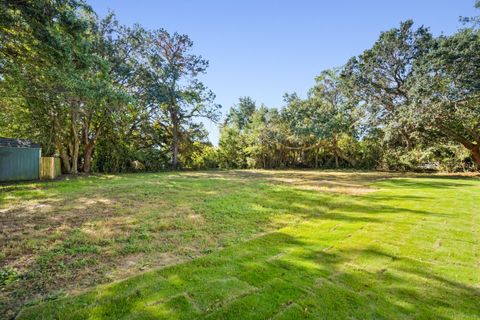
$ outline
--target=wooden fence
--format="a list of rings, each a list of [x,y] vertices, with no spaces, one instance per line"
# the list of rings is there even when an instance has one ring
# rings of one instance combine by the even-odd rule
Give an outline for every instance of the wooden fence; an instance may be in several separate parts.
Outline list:
[[[55,157],[42,157],[41,159],[40,176],[41,179],[54,179],[60,175],[61,175],[61,166],[60,159]]]

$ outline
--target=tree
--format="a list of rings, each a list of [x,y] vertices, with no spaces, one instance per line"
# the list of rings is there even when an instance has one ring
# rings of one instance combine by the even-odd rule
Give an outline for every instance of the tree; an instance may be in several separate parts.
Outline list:
[[[253,114],[256,110],[256,105],[255,101],[251,98],[246,96],[247,97],[240,97],[238,104],[230,108],[225,120],[225,124],[232,125],[236,125],[240,131],[245,128],[251,120]]]
[[[433,38],[427,28],[421,27],[413,30],[413,21],[409,20],[401,23],[399,28],[395,28],[382,33],[371,49],[367,50],[357,58],[350,59],[345,68],[343,76],[350,79],[358,97],[362,102],[372,128],[382,128],[387,139],[391,140],[398,146],[405,146],[407,149],[413,147],[414,141],[410,134],[412,130],[403,116],[405,107],[411,102],[409,87],[415,61],[428,52]]]
[[[6,94],[2,98],[7,105],[16,99],[20,103],[18,107],[24,109],[29,116],[29,124],[36,135],[45,136],[49,143],[55,145],[63,159],[65,169],[69,172],[76,173],[79,153],[79,144],[78,131],[76,126],[78,111],[89,91],[89,87],[84,76],[86,71],[93,61],[90,52],[92,48],[86,35],[92,14],[90,8],[81,1],[65,0],[55,2],[45,1],[9,2],[2,12],[11,18],[5,20],[2,30],[3,48],[0,60],[2,66],[1,88]],[[65,147],[69,152],[68,156]]]
[[[293,130],[297,135],[314,138],[317,144],[323,141],[328,141],[332,149],[335,161],[335,166],[339,168],[339,158],[343,159],[353,166],[355,165],[355,160],[347,155],[339,146],[339,140],[342,134],[351,135],[354,133],[354,127],[355,123],[354,112],[355,105],[354,100],[349,94],[348,88],[344,79],[340,77],[340,69],[324,70],[316,79],[316,84],[310,91],[309,96],[306,100],[302,100],[295,96],[287,96],[288,105],[285,111],[288,121]]]
[[[234,126],[223,126],[221,130],[219,142],[219,164],[221,168],[229,169],[246,168],[247,166],[247,157],[246,150],[247,144],[245,140],[245,136],[241,134],[241,133],[237,126],[233,125]]]
[[[267,128],[269,124],[267,119],[269,111],[263,104],[251,114],[244,130],[244,134],[246,137],[247,146],[245,150],[247,155],[247,163],[249,167],[260,168],[267,168],[269,164],[267,164],[269,156],[271,144],[268,133],[269,131]]]
[[[476,165],[480,169],[480,34],[480,30],[468,28],[448,37],[442,36],[437,39],[433,50],[416,62],[413,82],[411,92],[415,99],[409,110],[410,120],[417,128],[438,142],[435,138],[442,138],[459,143],[469,150]]]
[[[3,45],[8,48],[0,58],[3,66],[0,90],[5,93],[2,97],[2,104],[6,105],[6,122],[10,119],[9,127],[18,126],[19,121],[25,125],[25,136],[42,142],[46,154],[58,153],[62,159],[64,171],[76,174],[80,169],[85,172],[90,172],[92,156],[96,142],[115,121],[124,114],[130,101],[130,91],[126,86],[135,74],[132,61],[137,61],[135,54],[138,43],[136,30],[120,26],[112,13],[100,21],[83,1],[40,1],[26,5],[12,1],[6,9],[6,15],[13,18],[6,20],[3,30]]]
[[[83,160],[82,171],[86,173],[90,171],[93,151],[99,138],[105,134],[106,130],[117,126],[125,115],[132,115],[142,116],[138,110],[132,110],[136,105],[134,99],[139,96],[138,85],[140,69],[140,51],[145,31],[137,26],[130,28],[120,25],[113,14],[109,14],[105,19],[92,21],[91,27],[93,54],[98,57],[90,67],[87,77],[90,82],[91,93],[82,110],[81,119],[81,130],[83,154]],[[139,120],[130,118],[129,129],[138,124]]]
[[[178,168],[178,157],[181,133],[194,119],[201,117],[217,121],[219,105],[214,104],[215,95],[198,79],[198,75],[206,72],[208,61],[199,56],[190,53],[193,43],[187,35],[181,35],[177,33],[171,34],[165,30],[161,29],[149,33],[145,49],[146,88],[148,99],[148,104],[155,117],[156,122],[171,134],[171,164],[174,169]]]
[[[342,135],[351,136],[355,134],[356,125],[358,121],[356,111],[357,102],[350,89],[349,84],[345,79],[341,77],[339,69],[330,69],[322,72],[316,79],[316,83],[310,94],[309,98],[314,108],[315,115],[318,122],[313,131],[317,138],[322,139],[330,140],[335,158],[335,166],[339,167],[338,160],[339,157],[348,162],[351,166],[355,166],[355,159],[348,156],[339,146],[339,141]]]

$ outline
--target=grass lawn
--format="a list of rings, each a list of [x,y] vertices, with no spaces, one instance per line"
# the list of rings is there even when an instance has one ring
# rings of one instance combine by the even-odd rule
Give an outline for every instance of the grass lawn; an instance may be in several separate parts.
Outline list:
[[[228,172],[196,172],[89,176],[61,182],[24,183],[0,186],[1,251],[0,258],[0,318],[17,316],[21,319],[351,319],[480,319],[480,179],[476,177],[409,175],[363,172],[295,171],[232,171]]]

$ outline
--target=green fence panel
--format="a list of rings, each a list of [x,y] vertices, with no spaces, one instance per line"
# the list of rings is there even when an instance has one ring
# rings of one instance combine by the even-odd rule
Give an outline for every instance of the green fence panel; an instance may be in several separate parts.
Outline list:
[[[39,178],[40,168],[41,148],[27,148],[5,147],[0,146],[0,181],[34,180]]]

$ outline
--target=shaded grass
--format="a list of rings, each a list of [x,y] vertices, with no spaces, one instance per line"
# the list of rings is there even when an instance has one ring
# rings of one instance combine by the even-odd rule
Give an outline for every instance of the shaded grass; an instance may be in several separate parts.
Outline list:
[[[86,221],[53,246],[40,251],[34,266],[51,253],[44,268],[45,275],[40,285],[52,282],[70,287],[57,279],[62,277],[59,257],[65,256],[81,266],[66,267],[73,276],[63,279],[78,282],[82,278],[97,279],[98,275],[123,268],[120,261],[132,255],[141,255],[142,264],[155,266],[164,253],[187,258],[173,261],[193,260],[137,276],[81,294],[29,307],[23,310],[20,318],[69,319],[159,319],[185,319],[200,318],[217,319],[380,318],[471,319],[480,317],[479,302],[479,223],[478,201],[480,194],[479,180],[436,177],[408,178],[385,180],[383,175],[350,173],[269,172],[258,172],[139,175],[117,176],[105,179],[97,177],[81,179],[75,193],[81,193],[84,199],[90,190],[123,206],[109,203],[106,209],[115,212],[98,225],[119,217],[133,218],[110,239],[92,240],[92,236],[84,233]],[[330,184],[331,188],[363,188],[373,182],[378,191],[354,196],[343,193],[320,192],[309,188],[316,184]],[[52,200],[65,197],[69,186],[40,190],[49,193]],[[17,282],[29,286],[39,280],[25,277]],[[291,186],[284,178],[298,177]],[[134,211],[124,208],[125,204],[136,207]],[[15,191],[9,191],[13,200],[16,196]],[[46,284],[41,290],[50,292]],[[51,270],[60,270],[59,277]],[[88,179],[98,180],[92,185]]]

